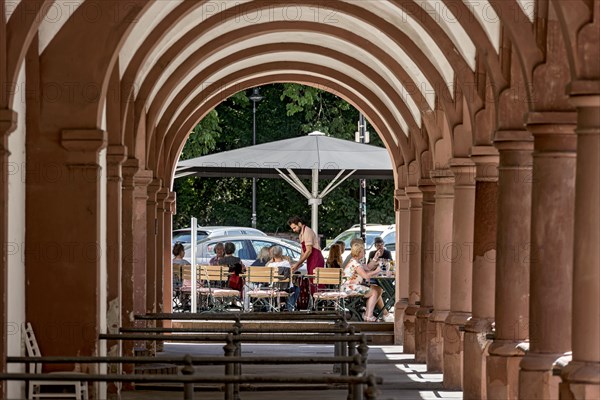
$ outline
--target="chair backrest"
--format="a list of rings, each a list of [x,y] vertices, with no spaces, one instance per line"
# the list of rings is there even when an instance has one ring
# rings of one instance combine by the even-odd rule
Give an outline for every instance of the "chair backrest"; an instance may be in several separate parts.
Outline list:
[[[246,281],[250,283],[266,283],[271,284],[275,281],[275,277],[278,272],[278,267],[254,266],[249,266],[246,273],[247,277]]]
[[[343,270],[340,268],[316,268],[315,271],[316,276],[314,282],[317,285],[337,285],[338,287],[342,284]]]
[[[199,265],[198,268],[200,272],[200,279],[207,282],[210,287],[222,287],[228,280],[229,267],[225,265]]]
[[[34,332],[30,323],[27,322],[23,330],[23,334],[26,347],[26,355],[29,357],[42,357]],[[42,363],[29,363],[29,373],[42,373]]]

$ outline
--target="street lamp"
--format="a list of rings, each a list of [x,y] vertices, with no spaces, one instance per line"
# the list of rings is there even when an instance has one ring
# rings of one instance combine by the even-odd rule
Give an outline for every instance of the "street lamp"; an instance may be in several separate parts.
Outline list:
[[[256,143],[256,104],[262,100],[263,96],[260,95],[258,87],[255,87],[252,94],[248,97],[253,103],[253,145],[257,144]],[[253,177],[252,188],[252,227],[256,228],[257,224],[256,203],[256,179],[257,178]]]

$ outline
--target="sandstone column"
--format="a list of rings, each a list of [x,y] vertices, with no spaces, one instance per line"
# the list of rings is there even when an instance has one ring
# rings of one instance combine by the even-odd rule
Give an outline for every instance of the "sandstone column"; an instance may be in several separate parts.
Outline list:
[[[2,255],[0,261],[0,341],[0,373],[6,372],[7,338],[7,328],[9,321],[7,321],[7,290],[8,268],[7,262],[8,254],[8,246],[4,245],[8,242],[8,161],[9,154],[8,147],[8,135],[15,130],[17,126],[17,113],[8,109],[0,109],[0,138],[2,141],[0,144],[0,178],[2,181],[2,190],[0,194],[0,243],[2,243]],[[0,397],[4,394],[5,383],[0,383]]]
[[[408,305],[408,291],[409,269],[408,256],[404,253],[408,243],[410,214],[409,213],[409,200],[405,193],[404,189],[395,190],[396,227],[397,226],[396,268],[395,272],[396,286],[396,298],[394,318],[395,320],[394,328],[395,336],[395,344],[402,344],[404,335],[404,323],[403,325],[405,311]]]
[[[26,306],[27,319],[31,322],[40,346],[47,355],[84,356],[101,355],[98,340],[101,318],[101,302],[107,301],[99,295],[102,252],[106,250],[101,244],[101,176],[99,153],[106,145],[106,131],[94,129],[68,130],[57,132],[58,143],[49,141],[46,148],[27,145],[27,178],[26,249],[25,253],[27,281]]]
[[[140,168],[138,159],[128,158],[123,165],[123,247],[122,286],[122,327],[134,327],[134,321],[133,316],[137,313],[145,313],[146,307],[146,264],[145,260],[146,254],[145,250],[146,244],[146,211],[147,187],[151,181],[151,173]],[[133,356],[134,341],[123,342],[123,356]]]
[[[108,333],[119,333],[122,321],[121,311],[122,307],[121,302],[122,286],[121,282],[122,274],[122,174],[121,167],[126,158],[127,150],[126,146],[109,145],[107,151],[107,279],[107,321]],[[121,341],[107,341],[107,356],[121,356]],[[110,382],[107,389],[110,396],[116,396],[119,392],[120,384]],[[108,373],[120,373],[122,364],[108,364]]]
[[[491,341],[485,337],[492,332],[492,324],[494,320],[494,305],[496,254],[498,179],[498,152],[493,146],[477,146],[472,149],[471,158],[476,166],[476,183],[474,229],[473,261],[472,304],[472,317],[466,322],[464,337],[464,365],[470,366],[463,369],[463,394],[466,399],[480,399],[485,400],[487,396],[486,385],[486,376],[488,349]]]
[[[163,313],[165,308],[164,299],[164,271],[171,262],[171,245],[170,247],[172,233],[171,224],[167,224],[166,220],[170,217],[170,203],[167,202],[167,198],[171,192],[163,186],[157,194],[157,237],[156,246],[157,244],[156,259],[157,266],[156,273],[156,312]],[[165,228],[169,226],[168,230]]]
[[[171,259],[172,259],[171,250],[172,222],[172,217],[175,212],[175,192],[168,191],[168,195],[164,200],[164,229],[165,235],[163,238],[164,242],[163,247],[168,250],[165,255],[164,259],[163,278],[163,312],[168,313],[172,312],[173,286],[172,277],[173,279]],[[165,327],[168,321],[164,321],[163,323]]]
[[[421,273],[420,292],[421,294],[419,308],[416,313],[415,356],[415,362],[424,363],[427,361],[427,330],[428,320],[433,304],[433,265],[434,227],[435,205],[435,186],[428,180],[423,180],[423,183],[419,185],[419,189],[423,193],[422,208],[421,253]]]
[[[600,84],[596,81],[576,81],[571,84],[571,101],[577,108],[577,144],[575,205],[573,286],[572,347],[572,361],[563,369],[560,396],[561,400],[590,400],[600,398],[600,245],[600,170]]]
[[[575,192],[576,142],[575,130],[576,114],[568,112],[546,112],[542,113],[530,113],[528,117],[528,129],[534,137],[531,237],[532,249],[530,264],[530,348],[520,363],[519,398],[558,400],[558,388],[560,379],[552,374],[553,363],[571,349],[572,275],[573,251],[573,220]]]
[[[406,194],[409,199],[409,242],[407,248],[407,254],[409,262],[409,271],[408,306],[405,311],[404,322],[404,330],[403,353],[415,353],[415,336],[416,314],[420,300],[421,260],[421,234],[422,212],[422,200],[423,196],[418,187],[406,187]]]
[[[451,262],[450,253],[452,240],[454,189],[454,177],[449,169],[431,171],[431,179],[436,184],[435,207],[434,236],[433,291],[433,311],[429,317],[427,340],[427,363],[428,371],[435,372],[443,372],[444,336],[445,321],[450,311],[450,296]]]
[[[529,315],[529,270],[530,248],[532,161],[533,137],[526,131],[505,131],[496,132],[494,145],[499,151],[499,178],[496,277],[495,308],[495,338],[489,349],[489,355],[487,363],[487,390],[489,399],[516,399],[518,395],[518,378],[519,366],[523,353],[517,346],[529,337],[528,327]]]
[[[156,312],[157,298],[156,291],[157,285],[156,286],[157,267],[157,253],[159,249],[157,241],[158,215],[158,202],[157,195],[161,188],[162,183],[160,179],[154,178],[148,186],[147,192],[146,213],[146,233],[147,231],[146,241],[146,312],[151,313]]]
[[[450,166],[455,178],[454,184],[453,241],[450,251],[444,255],[448,254],[451,259],[451,310],[446,320],[444,339],[444,372],[443,383],[445,388],[458,390],[462,389],[464,335],[462,330],[471,314],[472,282],[472,260],[475,201],[475,164],[469,159],[452,159]]]

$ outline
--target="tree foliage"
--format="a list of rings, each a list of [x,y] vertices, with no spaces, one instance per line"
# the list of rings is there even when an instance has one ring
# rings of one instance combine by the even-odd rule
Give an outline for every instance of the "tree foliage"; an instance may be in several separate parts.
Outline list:
[[[297,84],[287,83],[263,86],[260,90],[263,100],[257,103],[256,120],[256,144],[300,136],[316,130],[338,138],[353,140],[358,120],[358,111],[341,98],[316,88]],[[177,213],[174,217],[174,228],[187,227],[191,216],[197,217],[199,225],[229,225],[250,226],[252,201],[252,179],[238,178],[206,178],[187,177],[176,179],[174,189],[177,194]],[[252,132],[253,104],[248,98],[251,90],[236,93],[212,110],[193,130],[181,154],[181,160],[252,145]],[[257,227],[266,232],[288,231],[286,223],[289,216],[298,215],[310,220],[310,209],[305,198],[282,179],[257,179]],[[329,239],[358,221],[358,180],[350,180],[345,182],[323,199],[319,214],[319,232]],[[394,222],[393,198],[393,181],[368,180],[367,215],[368,222],[390,224]],[[371,128],[371,144],[382,146],[381,140]],[[321,182],[322,189],[329,182]],[[308,188],[311,182],[304,181]]]

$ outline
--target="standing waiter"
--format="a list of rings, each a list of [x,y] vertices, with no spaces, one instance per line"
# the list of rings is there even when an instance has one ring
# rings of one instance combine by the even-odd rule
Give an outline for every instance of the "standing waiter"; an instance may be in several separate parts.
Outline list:
[[[299,233],[299,241],[301,242],[302,250],[302,254],[299,260],[294,264],[293,264],[291,269],[292,273],[299,269],[303,262],[307,261],[307,271],[309,275],[313,275],[315,268],[320,268],[324,267],[324,259],[320,250],[319,239],[317,235],[310,227],[306,226],[300,218],[295,216],[288,219],[288,224],[295,233]]]

